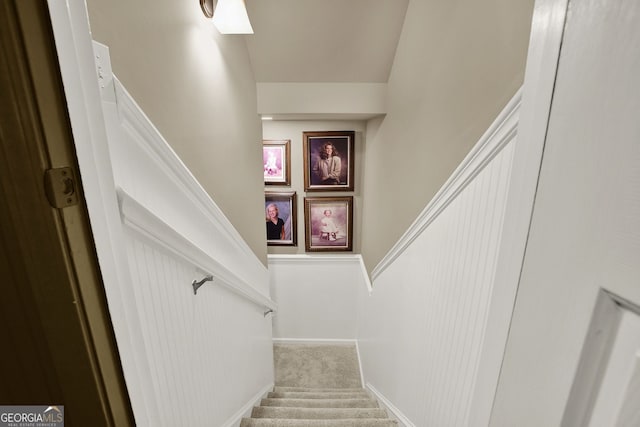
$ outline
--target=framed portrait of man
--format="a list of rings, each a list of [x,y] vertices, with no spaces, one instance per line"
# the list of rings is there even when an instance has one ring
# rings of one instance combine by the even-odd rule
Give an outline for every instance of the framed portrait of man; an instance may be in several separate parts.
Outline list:
[[[354,191],[354,168],[355,158],[354,147],[355,131],[325,131],[323,132],[303,132],[304,172],[304,185],[305,191]]]
[[[353,229],[353,196],[347,197],[305,197],[305,248],[307,252],[338,251],[352,251]]]
[[[275,185],[290,186],[290,140],[263,140],[263,165],[264,181],[265,185]]]
[[[265,192],[265,215],[267,246],[297,246],[296,217],[296,192]]]

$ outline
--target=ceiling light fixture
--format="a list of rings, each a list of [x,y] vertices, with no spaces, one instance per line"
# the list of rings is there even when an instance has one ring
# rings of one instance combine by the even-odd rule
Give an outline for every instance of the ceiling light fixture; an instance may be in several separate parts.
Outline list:
[[[208,18],[213,18],[213,23],[221,34],[254,34],[253,29],[249,20],[244,0],[199,0],[200,6],[204,15]]]
[[[214,0],[199,0],[200,6],[203,13],[207,18],[212,18],[213,16],[214,11],[215,7]]]

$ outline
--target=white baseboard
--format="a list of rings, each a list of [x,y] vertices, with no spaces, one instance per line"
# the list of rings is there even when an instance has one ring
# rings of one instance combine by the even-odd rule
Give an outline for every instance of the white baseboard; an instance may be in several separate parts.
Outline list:
[[[274,385],[273,383],[266,386],[255,395],[244,405],[228,420],[224,423],[222,427],[238,427],[240,424],[243,418],[251,416],[251,412],[254,406],[259,406],[259,401],[263,398],[273,389]]]
[[[355,344],[358,362],[359,369],[360,373],[361,383],[362,388],[366,387],[365,386],[363,371],[361,358],[358,341],[356,340]]]
[[[368,382],[365,387],[370,391],[383,407],[387,410],[388,414],[391,418],[396,420],[401,426],[408,427],[415,427],[415,425],[397,408],[380,392],[372,385]]]

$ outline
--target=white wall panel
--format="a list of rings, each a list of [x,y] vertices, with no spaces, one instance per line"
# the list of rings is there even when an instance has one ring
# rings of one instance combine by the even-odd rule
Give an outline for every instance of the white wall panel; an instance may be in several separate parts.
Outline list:
[[[115,319],[114,323],[125,324],[131,336],[142,337],[124,349],[137,355],[133,364],[123,365],[125,380],[142,383],[130,391],[132,405],[138,425],[171,426],[233,426],[273,383],[272,332],[271,319],[262,315],[266,309],[277,309],[269,295],[267,270],[139,108],[124,88],[110,72],[108,52],[104,46],[95,43],[100,59],[103,109],[116,192],[108,197],[118,198],[123,234],[121,244],[126,253],[129,275],[118,286],[128,290],[130,310],[126,319]],[[205,284],[195,294],[191,283],[210,273],[214,280]],[[116,331],[116,339],[120,342],[122,335]]]
[[[512,151],[508,146],[467,187],[375,281],[373,294],[365,304],[359,339],[365,378],[393,402],[417,425],[466,426],[483,341],[501,230]],[[393,368],[385,366],[389,360]]]
[[[362,288],[361,257],[354,255],[320,255],[316,256],[302,255],[268,255],[272,297],[278,303],[278,311],[273,319],[273,335],[277,339],[328,340],[356,340],[357,316],[358,289]]]
[[[153,385],[152,396],[159,405],[161,425],[222,426],[228,418],[260,390],[272,382],[272,354],[269,319],[264,319],[262,307],[214,283],[206,283],[195,296],[190,285],[194,278],[200,278],[204,273],[136,233],[130,233],[127,239],[127,255],[131,261],[132,277],[144,340],[143,344],[149,356],[148,363]]]
[[[540,0],[536,3],[531,43],[533,55],[529,58],[525,89],[533,95],[545,94],[530,110],[522,113],[522,124],[527,126],[532,138],[544,142],[544,155],[518,295],[491,420],[491,426],[585,426],[593,402],[592,397],[603,379],[590,349],[608,349],[604,345],[594,346],[594,336],[606,344],[607,335],[602,330],[601,300],[604,292],[623,306],[640,306],[640,233],[640,128],[638,120],[640,109],[640,57],[636,54],[640,41],[640,3],[636,1]]]
[[[517,143],[518,94],[411,227],[373,271],[373,291],[369,294],[363,289],[359,294],[358,340],[365,380],[370,389],[393,405],[397,417],[404,425],[464,426],[487,425],[500,367],[517,285],[517,274],[522,258],[535,180],[528,180],[528,191],[520,192],[521,178],[513,182]],[[521,208],[514,208],[515,203],[521,201],[521,192],[529,196]],[[500,263],[511,262],[515,268],[506,268]],[[507,214],[521,218],[515,222]],[[528,161],[539,162],[539,158],[531,157]],[[509,237],[503,234],[509,228]]]

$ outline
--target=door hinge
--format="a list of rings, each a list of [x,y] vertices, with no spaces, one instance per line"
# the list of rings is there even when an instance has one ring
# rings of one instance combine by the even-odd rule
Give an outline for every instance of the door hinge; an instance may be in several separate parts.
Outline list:
[[[70,167],[63,167],[61,168],[46,169],[44,179],[45,192],[49,202],[54,208],[64,208],[78,204],[77,185],[73,172]]]

